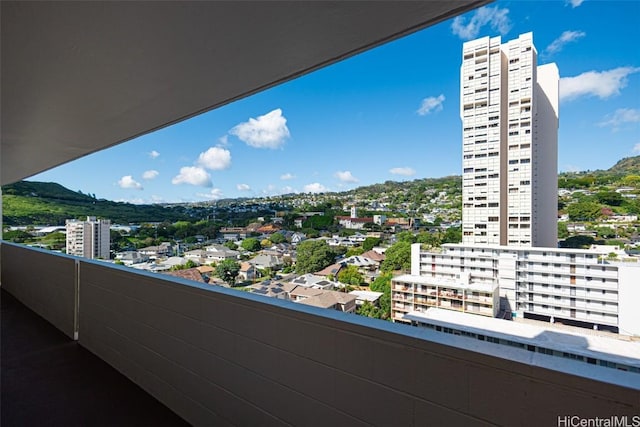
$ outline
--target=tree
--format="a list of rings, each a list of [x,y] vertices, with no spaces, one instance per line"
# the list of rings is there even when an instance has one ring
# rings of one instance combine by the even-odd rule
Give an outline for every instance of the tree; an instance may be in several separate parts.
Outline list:
[[[416,243],[416,237],[412,232],[408,231],[404,231],[397,233],[396,237],[397,241],[397,242],[401,242]]]
[[[261,250],[262,248],[260,241],[258,239],[251,237],[244,239],[241,244],[242,248],[248,251],[255,252]]]
[[[12,230],[3,232],[2,237],[4,240],[16,243],[24,243],[34,238],[30,234],[24,231],[20,230]]]
[[[282,243],[286,241],[286,239],[282,233],[273,233],[269,238],[270,241],[274,244],[278,244]]]
[[[345,268],[341,269],[341,270],[338,274],[338,281],[344,284],[348,285],[357,286],[361,285],[364,281],[363,275],[359,272],[357,267],[353,265],[350,265]]]
[[[613,191],[601,191],[596,194],[596,198],[600,203],[605,204],[611,206],[620,206],[624,202],[624,198],[620,193]]]
[[[356,314],[366,317],[375,318],[380,319],[382,315],[382,310],[378,307],[368,301],[364,301],[364,303],[356,308]]]
[[[561,239],[565,239],[569,237],[569,233],[566,222],[558,222],[558,238]]]
[[[388,248],[385,253],[385,258],[380,267],[381,271],[388,272],[395,270],[409,270],[411,267],[411,243],[404,241],[400,241]]]
[[[462,234],[461,227],[451,227],[447,228],[442,239],[442,243],[460,243],[462,240]]]
[[[232,250],[237,250],[238,248],[237,244],[230,240],[228,240],[224,242],[223,245],[224,246]]]
[[[422,232],[417,235],[417,243],[425,244],[426,245],[432,247],[436,247],[440,245],[440,240],[438,237],[435,233],[426,232]]]
[[[562,248],[570,248],[583,249],[588,248],[595,242],[594,238],[590,236],[580,235],[572,236],[564,240],[559,242],[559,246]]]
[[[226,259],[217,264],[215,272],[217,277],[221,278],[223,280],[231,286],[234,286],[237,277],[239,273],[240,268],[240,264],[236,261],[232,259]]]
[[[362,248],[364,252],[371,250],[372,248],[377,246],[381,244],[382,240],[383,239],[372,237],[366,237],[362,245]]]
[[[390,296],[391,292],[391,283],[392,275],[389,271],[388,273],[384,273],[379,276],[372,282],[370,286],[370,290],[377,292],[382,292],[383,294],[378,301],[379,313],[379,318],[385,320],[390,320],[390,314],[391,300]]]
[[[197,267],[199,265],[192,260],[186,260],[188,261],[184,264],[180,265],[175,265],[170,269],[171,271],[184,270]]]
[[[332,264],[335,259],[334,253],[325,241],[311,240],[306,240],[297,245],[297,253],[296,272],[299,274],[313,273],[321,270]]]
[[[61,232],[53,232],[42,238],[42,242],[46,243],[51,249],[61,249],[65,246],[66,242],[66,235]]]
[[[598,203],[587,201],[582,201],[571,204],[567,207],[567,211],[569,218],[573,221],[593,221],[600,217],[601,213],[601,207]]]
[[[364,251],[362,248],[358,247],[352,247],[347,250],[345,254],[345,257],[357,256],[362,254]]]
[[[616,230],[610,227],[597,227],[593,230],[597,233],[597,237],[605,239],[613,238],[616,237]]]

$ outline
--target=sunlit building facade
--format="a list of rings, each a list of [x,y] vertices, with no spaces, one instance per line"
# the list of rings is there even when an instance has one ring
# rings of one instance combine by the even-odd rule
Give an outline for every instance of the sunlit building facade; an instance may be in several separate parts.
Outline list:
[[[110,220],[100,219],[96,219],[96,217],[87,217],[86,221],[74,219],[66,220],[66,250],[67,254],[86,258],[99,259],[110,259]]]
[[[464,43],[461,71],[461,117],[463,129],[463,243],[520,246],[554,247],[557,241],[557,146],[559,73],[555,64],[537,66],[537,56],[532,33],[527,33],[503,44],[500,37],[485,37]]]

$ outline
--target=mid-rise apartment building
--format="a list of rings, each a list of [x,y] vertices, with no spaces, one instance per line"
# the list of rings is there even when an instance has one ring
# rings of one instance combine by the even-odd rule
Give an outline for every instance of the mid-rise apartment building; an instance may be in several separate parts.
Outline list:
[[[640,335],[640,315],[632,302],[640,300],[640,288],[637,284],[640,265],[630,262],[608,262],[603,259],[607,254],[594,251],[569,249],[497,246],[472,246],[461,244],[444,244],[441,252],[429,252],[421,250],[420,244],[413,244],[412,250],[411,274],[394,278],[392,282],[392,296],[391,313],[393,321],[403,321],[402,314],[413,311],[423,311],[424,307],[409,290],[417,289],[425,284],[450,283],[449,288],[479,288],[494,289],[493,294],[500,297],[500,308],[506,316],[524,317],[553,322],[560,321],[578,326],[609,329],[626,335]],[[450,308],[445,305],[431,305],[435,307]],[[487,302],[490,293],[482,296]],[[473,314],[473,310],[458,310]],[[483,314],[489,315],[486,305]]]
[[[88,258],[97,259],[110,259],[110,220],[100,219],[96,219],[96,217],[87,217],[86,221],[74,219],[66,220],[66,252],[71,255]]]
[[[493,244],[515,246],[556,246],[557,234],[556,220],[557,210],[557,159],[558,91],[559,73],[555,64],[537,66],[537,56],[532,33],[526,33],[502,45],[500,37],[485,37],[464,43],[461,71],[461,117],[463,128],[463,219],[462,224],[463,244]]]

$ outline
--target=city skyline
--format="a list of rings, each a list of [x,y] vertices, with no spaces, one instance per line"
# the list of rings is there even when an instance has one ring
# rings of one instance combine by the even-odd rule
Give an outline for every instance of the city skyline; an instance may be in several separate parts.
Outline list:
[[[640,106],[640,59],[632,53],[632,42],[638,39],[638,29],[632,22],[640,8],[638,2],[557,2],[498,2],[242,100],[112,148],[34,176],[30,180],[57,182],[71,189],[95,194],[98,198],[141,203],[198,201],[238,197],[257,197],[296,192],[342,191],[387,180],[399,181],[461,174],[461,131],[459,89],[462,43],[480,37],[501,35],[505,41],[531,30],[541,64],[555,62],[560,69],[560,114],[558,170],[566,171],[610,168],[619,158],[640,154]]]

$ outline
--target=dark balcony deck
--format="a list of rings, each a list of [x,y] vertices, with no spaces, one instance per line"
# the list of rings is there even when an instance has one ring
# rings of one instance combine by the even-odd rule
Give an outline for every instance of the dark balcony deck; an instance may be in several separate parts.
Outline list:
[[[0,423],[3,427],[20,426],[185,426],[189,424],[138,386],[129,380],[99,358],[69,338],[2,289],[0,298],[1,304],[1,370]]]

